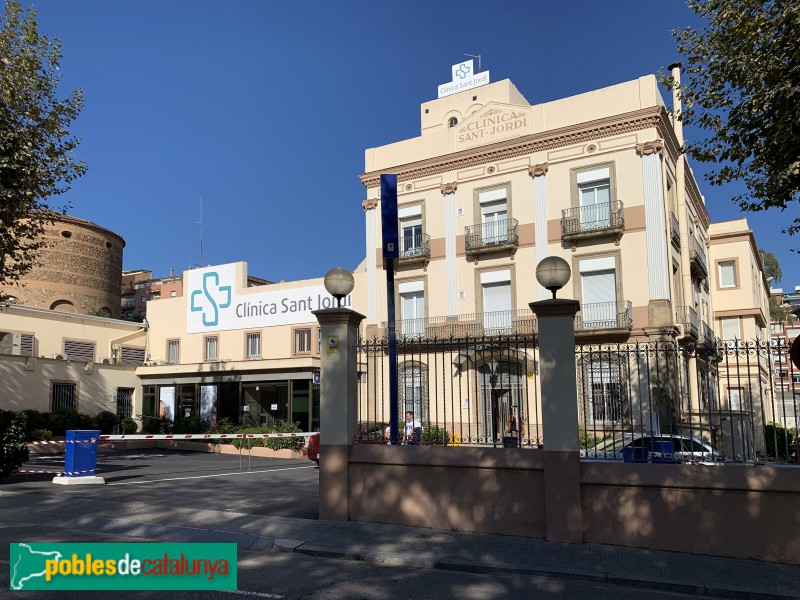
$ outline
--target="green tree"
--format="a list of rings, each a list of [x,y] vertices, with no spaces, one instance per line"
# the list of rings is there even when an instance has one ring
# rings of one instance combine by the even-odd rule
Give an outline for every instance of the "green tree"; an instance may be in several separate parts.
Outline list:
[[[80,141],[69,133],[69,128],[82,109],[82,90],[76,90],[62,100],[57,97],[57,88],[60,78],[59,65],[62,54],[59,40],[51,40],[39,32],[35,11],[23,9],[18,0],[6,0],[4,14],[0,16],[0,285],[15,283],[35,265],[37,251],[44,245],[41,235],[46,225],[52,222],[53,209],[65,211],[69,206],[53,207],[52,198],[66,192],[74,180],[85,173],[87,167],[72,154]]]
[[[782,276],[782,271],[778,260],[772,252],[761,250],[763,259],[764,272],[771,284],[780,283]],[[776,297],[770,295],[769,300],[770,316],[770,320],[775,323],[782,323],[787,321],[790,313],[788,308],[779,304]]]
[[[718,165],[706,176],[712,185],[722,185],[735,180],[744,181],[748,192],[732,198],[744,211],[758,211],[774,208],[784,210],[800,200],[800,23],[800,4],[789,0],[687,0],[688,6],[706,21],[706,26],[696,30],[689,27],[673,31],[678,51],[683,57],[682,85],[680,89],[683,105],[682,122],[710,132],[707,138],[686,145],[685,151],[695,160]],[[791,235],[800,231],[800,218],[794,218],[783,231]],[[662,79],[670,89],[676,89],[676,82],[669,76]]]

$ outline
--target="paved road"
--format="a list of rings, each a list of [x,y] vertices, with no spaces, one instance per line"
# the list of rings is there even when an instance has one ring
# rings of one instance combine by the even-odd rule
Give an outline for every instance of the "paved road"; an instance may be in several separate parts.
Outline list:
[[[623,598],[670,597],[666,592],[722,597],[769,599],[800,598],[800,567],[661,551],[586,544],[559,544],[539,539],[446,531],[373,523],[322,521],[317,518],[318,470],[305,460],[253,459],[250,471],[239,471],[239,457],[161,451],[102,456],[99,471],[109,482],[104,486],[55,486],[47,476],[15,476],[0,485],[0,542],[45,541],[135,541],[234,542],[239,546],[241,590],[253,597],[318,598],[464,598],[554,596],[593,598],[612,594]],[[0,544],[0,560],[7,560],[8,544]],[[225,597],[218,594],[197,595],[193,593],[176,597]],[[37,463],[58,463],[58,459],[36,459]],[[148,592],[145,597],[167,597]],[[81,598],[106,597],[81,594]]]

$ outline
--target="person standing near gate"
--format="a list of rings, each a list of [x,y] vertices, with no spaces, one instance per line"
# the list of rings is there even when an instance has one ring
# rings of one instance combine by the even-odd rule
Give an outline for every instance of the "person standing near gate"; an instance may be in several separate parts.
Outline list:
[[[519,422],[516,413],[512,412],[506,422],[504,435],[503,438],[503,446],[507,448],[510,447],[520,447],[520,431],[523,426],[523,421],[520,417]]]
[[[406,423],[405,424],[403,439],[402,443],[405,445],[411,445],[420,444],[421,442],[422,425],[419,421],[414,419],[414,413],[408,410],[405,414]]]

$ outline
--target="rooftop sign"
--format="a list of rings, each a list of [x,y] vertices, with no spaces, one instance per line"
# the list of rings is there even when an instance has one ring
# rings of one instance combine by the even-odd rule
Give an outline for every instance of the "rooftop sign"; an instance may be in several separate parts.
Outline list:
[[[474,61],[471,59],[452,66],[452,81],[438,86],[438,98],[444,97],[470,89],[488,84],[490,81],[490,75],[489,71],[484,71],[477,74],[474,69]]]

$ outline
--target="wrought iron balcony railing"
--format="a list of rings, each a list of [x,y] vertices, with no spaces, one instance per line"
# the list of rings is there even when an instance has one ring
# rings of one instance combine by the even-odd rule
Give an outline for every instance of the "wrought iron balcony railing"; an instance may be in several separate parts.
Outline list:
[[[536,322],[534,314],[528,309],[523,309],[512,311],[501,311],[415,319],[405,319],[397,320],[395,324],[395,331],[398,339],[415,337],[429,339],[435,337],[441,339],[506,335],[534,335],[536,328]],[[381,325],[385,333],[388,327],[388,323],[384,321]]]
[[[430,235],[426,234],[418,234],[411,236],[400,236],[399,262],[404,263],[408,263],[420,261],[426,261],[430,259]]]
[[[699,341],[706,344],[711,345],[716,344],[716,337],[712,329],[706,322],[702,322],[701,324]]]
[[[671,240],[674,245],[679,248],[680,246],[680,236],[679,223],[675,213],[670,212],[671,232]]]
[[[616,234],[618,238],[624,230],[624,208],[621,200],[605,203],[576,207],[562,210],[562,238],[566,240],[578,239],[586,237],[594,237],[599,235]]]
[[[613,329],[622,329],[631,330],[633,325],[632,316],[632,305],[630,301],[613,301],[615,302],[592,303],[581,303],[579,311],[575,318],[575,332]]]
[[[517,219],[504,219],[465,227],[465,248],[468,253],[475,254],[509,248],[516,250],[519,244],[518,223]]]
[[[693,270],[704,278],[708,277],[708,271],[706,254],[704,245],[690,232],[689,236],[691,240],[690,243],[690,265]]]
[[[684,331],[686,335],[691,334],[697,338],[699,333],[698,327],[699,325],[699,319],[696,311],[693,307],[685,306],[680,306],[676,308],[676,322],[684,327]]]

